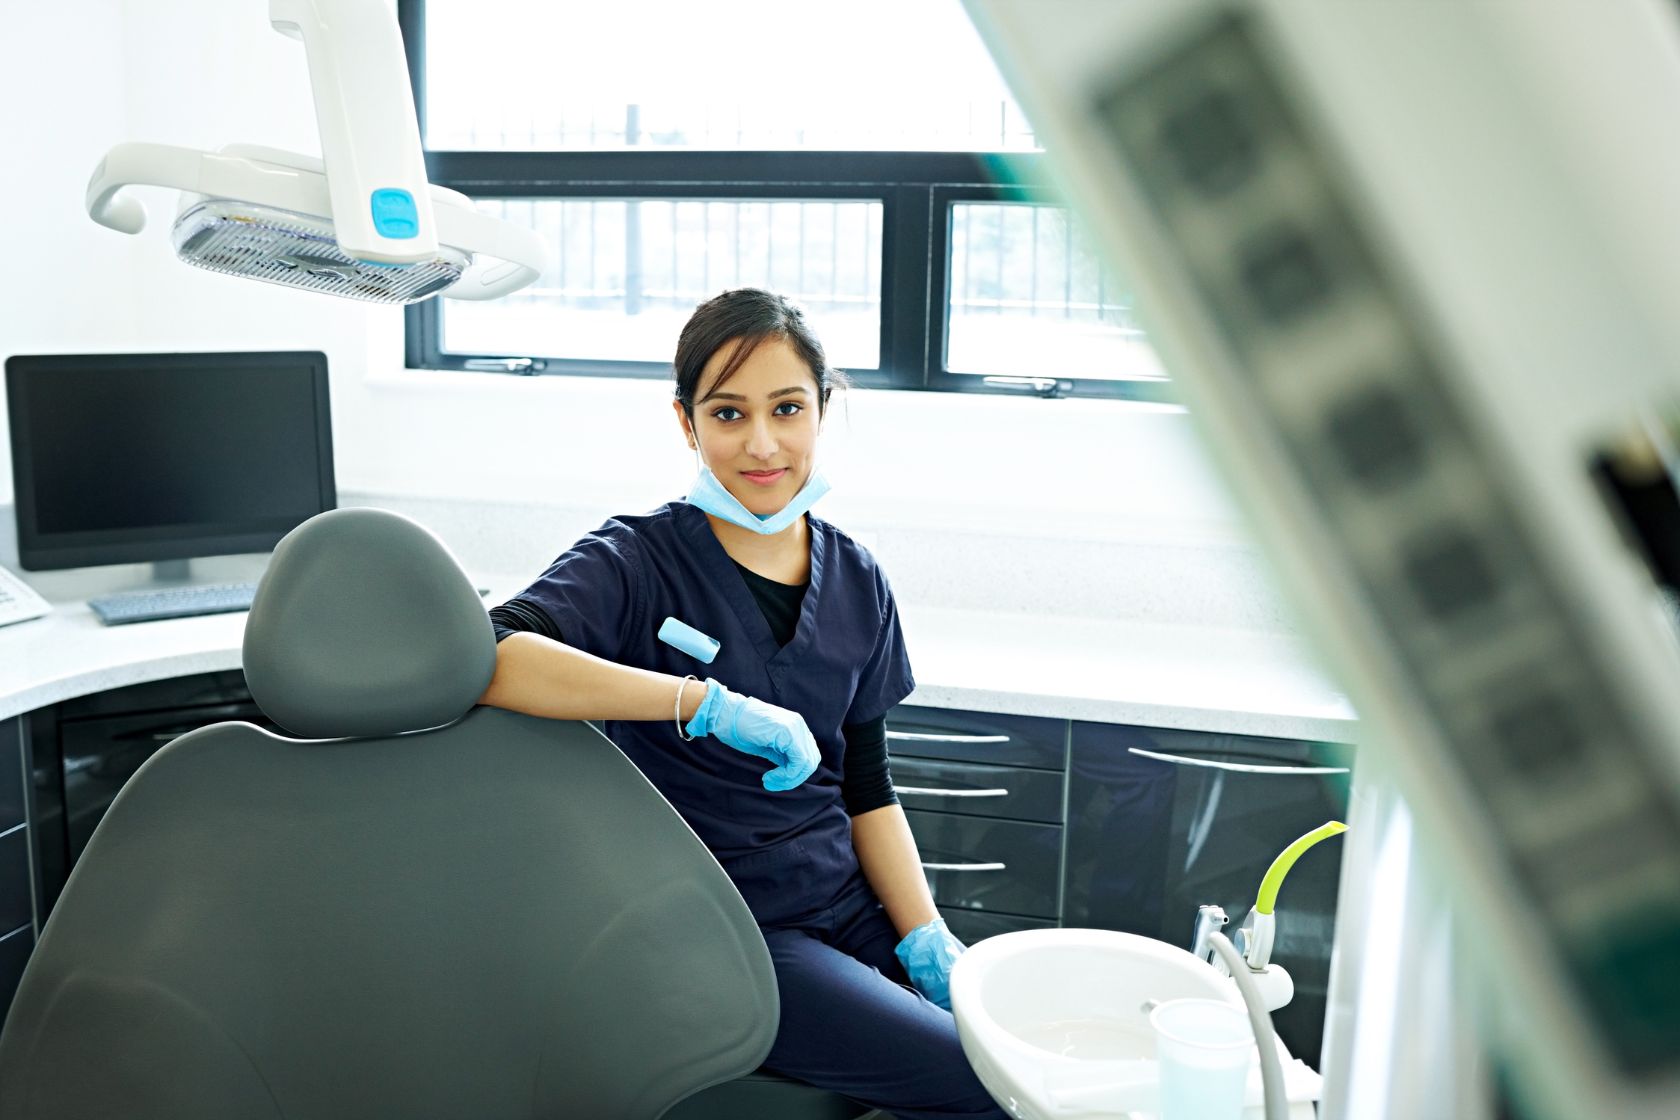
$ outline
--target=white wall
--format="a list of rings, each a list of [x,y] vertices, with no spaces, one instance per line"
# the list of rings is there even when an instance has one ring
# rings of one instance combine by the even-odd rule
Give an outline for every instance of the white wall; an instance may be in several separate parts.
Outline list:
[[[120,0],[83,0],[59,5],[0,0],[0,134],[0,227],[5,263],[0,266],[0,357],[18,353],[77,350],[133,335],[137,319],[131,247],[87,221],[81,210],[85,183],[106,148],[126,136],[126,53]],[[7,432],[0,428],[0,497],[11,494],[11,464]]]
[[[28,173],[0,176],[0,199],[19,258],[40,263],[0,277],[4,353],[122,349],[321,348],[330,356],[340,490],[371,495],[430,495],[557,505],[591,511],[646,508],[684,492],[695,468],[671,418],[666,384],[566,378],[515,378],[403,370],[401,313],[203,273],[175,262],[167,241],[174,200],[167,191],[143,190],[153,223],[134,239],[94,226],[81,210],[85,180],[107,145],[129,138],[210,147],[237,140],[318,152],[302,46],[269,30],[264,0],[82,0],[56,5],[0,0],[11,33],[0,46],[7,146]],[[848,528],[934,530],[998,536],[1245,547],[1243,534],[1178,410],[1116,403],[856,391],[840,402],[829,423],[824,455],[836,487],[823,512]],[[11,492],[8,462],[0,494]]]
[[[347,414],[367,366],[366,348],[377,327],[400,332],[400,313],[298,294],[277,287],[229,280],[177,264],[167,238],[175,207],[175,193],[147,187],[136,192],[148,209],[148,228],[136,238],[102,228],[87,218],[83,199],[88,177],[109,146],[131,139],[207,147],[241,139],[317,151],[306,68],[300,45],[268,30],[264,0],[67,0],[63,3],[0,0],[0,132],[6,157],[0,197],[10,267],[0,269],[0,354],[186,349],[318,348],[328,351]],[[0,499],[12,494],[9,437],[1,430]]]

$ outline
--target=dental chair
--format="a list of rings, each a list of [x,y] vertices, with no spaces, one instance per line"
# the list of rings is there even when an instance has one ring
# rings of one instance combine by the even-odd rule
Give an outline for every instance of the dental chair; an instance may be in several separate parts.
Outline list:
[[[258,705],[299,739],[280,738],[246,723],[224,723],[185,734],[150,759],[122,790],[73,871],[23,977],[0,1040],[0,1120],[307,1118],[311,1120],[556,1119],[843,1120],[869,1111],[845,1099],[754,1071],[771,1046],[780,1013],[770,957],[746,906],[715,860],[641,773],[592,727],[473,706],[494,671],[494,637],[477,594],[444,548],[422,528],[392,513],[350,508],[317,516],[281,541],[250,613],[244,648],[246,677]]]

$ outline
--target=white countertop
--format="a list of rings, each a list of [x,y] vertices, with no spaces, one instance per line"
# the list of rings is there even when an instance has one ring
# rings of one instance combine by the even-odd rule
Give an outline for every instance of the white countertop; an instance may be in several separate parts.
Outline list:
[[[909,701],[930,706],[1173,728],[1343,742],[1352,742],[1357,721],[1349,701],[1314,668],[1302,644],[1289,636],[1260,632],[1066,616],[917,608],[900,612],[918,688]]]
[[[1356,727],[1349,703],[1311,667],[1299,643],[1275,634],[1036,614],[917,608],[904,611],[903,622],[918,686],[909,702],[939,707],[1294,738],[1351,741]],[[80,599],[58,600],[49,616],[0,628],[0,719],[82,695],[148,681],[238,667],[246,614],[237,613],[106,627]],[[492,589],[486,601],[499,603],[529,581],[488,577],[477,582]]]
[[[240,667],[245,612],[108,627],[101,624],[84,601],[55,602],[53,614],[0,628],[0,718],[6,718],[78,696],[144,682]]]

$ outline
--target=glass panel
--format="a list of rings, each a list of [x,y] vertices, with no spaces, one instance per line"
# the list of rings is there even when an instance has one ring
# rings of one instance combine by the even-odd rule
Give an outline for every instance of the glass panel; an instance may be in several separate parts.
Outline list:
[[[1036,140],[957,0],[852,0],[845,4],[789,3],[785,0],[632,0],[609,4],[594,0],[427,0],[426,15],[427,146],[436,150],[539,150],[616,149],[631,146],[742,150],[1036,150]]]
[[[446,352],[521,355],[576,359],[670,362],[681,327],[697,304],[729,287],[766,287],[790,297],[806,311],[833,364],[846,370],[879,367],[882,203],[875,201],[658,200],[644,199],[547,199],[543,200],[480,200],[479,209],[539,231],[549,239],[550,263],[534,284],[502,299],[484,303],[442,300],[442,347]]]
[[[950,287],[946,367],[950,372],[981,375],[1074,377],[1108,380],[1163,379],[1165,374],[1135,317],[1131,293],[1099,265],[1091,245],[1062,207],[1024,203],[954,203],[950,211]]]

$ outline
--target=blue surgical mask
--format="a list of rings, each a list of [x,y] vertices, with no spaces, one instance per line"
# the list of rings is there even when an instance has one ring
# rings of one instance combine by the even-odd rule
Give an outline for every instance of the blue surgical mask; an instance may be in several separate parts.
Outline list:
[[[830,484],[815,467],[803,486],[783,509],[771,515],[756,515],[750,511],[724,487],[708,467],[703,466],[686,499],[689,503],[714,516],[757,533],[768,535],[778,533],[790,526],[830,490]]]

